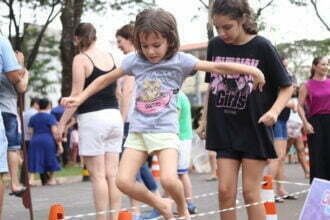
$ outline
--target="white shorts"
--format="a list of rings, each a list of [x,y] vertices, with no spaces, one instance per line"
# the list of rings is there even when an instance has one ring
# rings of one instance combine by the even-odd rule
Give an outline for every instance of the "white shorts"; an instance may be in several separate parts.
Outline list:
[[[188,173],[189,167],[190,167],[191,153],[191,148],[192,140],[190,139],[186,139],[188,140],[180,140],[179,155],[178,170],[178,174],[183,174]]]
[[[111,152],[120,153],[121,149],[123,134],[123,123],[121,115],[119,109],[106,109],[102,110],[80,114],[78,116],[79,147],[79,155],[86,156],[93,156],[102,155],[106,153]]]

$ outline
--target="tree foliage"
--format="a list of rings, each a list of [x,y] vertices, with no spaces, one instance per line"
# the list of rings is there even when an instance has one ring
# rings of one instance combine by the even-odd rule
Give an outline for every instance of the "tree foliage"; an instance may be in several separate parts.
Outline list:
[[[282,43],[277,45],[277,48],[280,53],[285,55],[289,60],[292,65],[290,69],[292,73],[296,74],[300,81],[305,81],[309,76],[310,69],[313,58],[319,56],[326,56],[330,54],[330,38],[323,40],[309,40],[305,39],[287,43]]]
[[[113,10],[122,10],[133,9],[134,11],[139,10],[143,8],[155,5],[155,0],[116,0],[112,1],[102,0],[62,0],[62,12],[61,16],[62,28],[62,36],[60,46],[61,53],[62,71],[62,82],[61,95],[65,96],[69,95],[71,90],[72,74],[72,64],[73,58],[76,52],[72,44],[74,36],[74,31],[76,26],[80,23],[81,17],[84,11],[89,10],[96,12],[104,12],[108,9]]]
[[[38,54],[40,45],[43,37],[48,27],[60,13],[60,9],[59,6],[62,0],[0,0],[0,2],[7,7],[8,11],[8,15],[6,16],[9,20],[8,31],[10,40],[15,50],[22,50],[22,46],[24,42],[25,37],[24,28],[24,24],[22,20],[22,13],[26,13],[25,9],[29,9],[35,12],[39,11],[43,11],[47,13],[47,18],[39,32],[35,37],[34,41],[33,46],[30,47],[28,51],[25,51],[26,63],[26,68],[30,69],[35,61]],[[18,8],[18,10],[14,9]]]
[[[59,66],[53,65],[58,61],[59,53],[58,47],[59,41],[52,35],[46,33],[43,38],[41,42],[38,57],[33,64],[30,69],[29,83],[28,88],[29,93],[34,96],[48,96],[46,95],[55,91],[54,87],[59,81]],[[33,46],[33,41],[39,33],[42,27],[29,24],[31,25],[25,25],[25,39],[23,43],[22,48],[23,53],[27,53],[27,51],[30,51]]]

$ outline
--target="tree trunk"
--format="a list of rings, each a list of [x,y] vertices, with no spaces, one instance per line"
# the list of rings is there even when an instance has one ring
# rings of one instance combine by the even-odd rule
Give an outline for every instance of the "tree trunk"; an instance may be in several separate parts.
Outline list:
[[[208,12],[208,16],[207,31],[208,38],[209,40],[213,38],[214,36],[213,26],[212,17],[212,7],[214,0],[209,0]]]
[[[71,93],[72,75],[72,64],[73,58],[75,54],[75,49],[73,44],[74,34],[75,29],[80,22],[83,10],[83,6],[84,0],[64,0],[63,3],[62,13],[60,17],[62,25],[62,34],[60,44],[61,55],[62,71],[62,83],[61,96],[67,96]]]

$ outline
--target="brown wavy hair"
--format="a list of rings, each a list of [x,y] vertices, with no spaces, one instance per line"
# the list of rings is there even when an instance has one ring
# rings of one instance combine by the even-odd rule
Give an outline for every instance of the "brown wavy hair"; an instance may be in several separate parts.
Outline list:
[[[152,33],[157,35],[159,34],[167,40],[168,44],[168,48],[164,58],[167,59],[171,58],[178,50],[180,45],[178,32],[177,29],[177,23],[175,17],[170,13],[162,9],[145,9],[137,15],[134,27],[134,35],[133,42],[136,49],[139,54],[140,55],[145,58],[144,54],[143,54],[139,36],[142,33],[148,35]]]
[[[117,30],[115,36],[119,36],[123,38],[132,42],[133,42],[134,26],[133,24],[127,24],[121,27],[121,28]]]
[[[220,15],[229,16],[231,19],[238,20],[246,16],[246,21],[243,25],[243,28],[246,33],[251,34],[257,34],[258,32],[257,24],[255,20],[255,16],[252,9],[251,9],[249,5],[248,0],[215,0],[212,7],[212,16],[216,15]]]
[[[96,41],[96,30],[94,26],[90,23],[80,23],[77,27],[75,31],[75,36],[80,38],[80,43],[79,41],[78,47],[79,51],[81,51],[88,48],[92,43]]]

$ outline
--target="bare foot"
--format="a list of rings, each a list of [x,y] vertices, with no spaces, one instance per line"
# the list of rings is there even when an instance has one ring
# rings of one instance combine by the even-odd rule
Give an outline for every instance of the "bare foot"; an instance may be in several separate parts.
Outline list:
[[[179,219],[189,220],[191,219],[190,216],[187,206],[184,206],[183,209],[182,209],[178,207],[178,211]]]
[[[56,178],[52,178],[48,180],[47,185],[56,185],[57,183],[55,179]]]
[[[310,178],[310,173],[308,172],[305,173],[305,178],[308,179]]]
[[[159,198],[161,199],[161,203],[163,203],[162,207],[159,211],[165,219],[169,220],[174,219],[175,219],[172,212],[172,205],[173,201],[169,199],[165,198]]]

